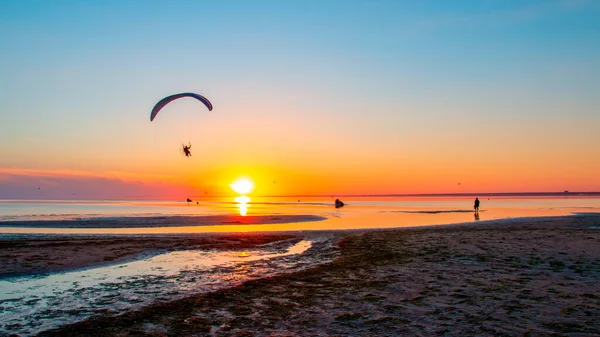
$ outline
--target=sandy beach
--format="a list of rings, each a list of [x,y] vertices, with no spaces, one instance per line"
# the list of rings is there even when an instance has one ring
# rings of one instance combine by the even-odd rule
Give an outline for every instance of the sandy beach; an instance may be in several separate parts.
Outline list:
[[[250,281],[236,287],[149,306],[117,316],[101,316],[40,334],[44,336],[114,335],[193,336],[380,336],[413,335],[511,335],[540,336],[553,335],[594,336],[600,334],[600,216],[572,216],[551,218],[449,226],[388,230],[337,232],[336,247],[340,257],[333,262],[290,274]],[[1,262],[4,267],[11,258],[7,254],[9,249],[31,265],[12,269],[21,272],[39,271],[49,258],[78,246],[81,250],[94,249],[95,264],[106,258],[130,258],[141,251],[179,244],[183,248],[209,244],[214,246],[251,245],[277,240],[298,240],[293,236],[245,233],[243,237],[235,234],[192,239],[184,237],[166,239],[144,238],[114,240],[109,244],[98,239],[90,241],[71,240],[62,251],[44,247],[47,258],[24,254],[35,245],[51,244],[52,240],[32,240],[20,250],[3,241]],[[67,268],[91,262],[74,258],[59,267]],[[63,246],[64,242],[52,242],[56,246]]]

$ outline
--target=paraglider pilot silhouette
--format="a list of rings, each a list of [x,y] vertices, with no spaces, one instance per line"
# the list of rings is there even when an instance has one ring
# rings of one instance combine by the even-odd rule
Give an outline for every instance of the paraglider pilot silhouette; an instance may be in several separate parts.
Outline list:
[[[182,144],[182,151],[183,151],[185,156],[188,157],[192,156],[191,155],[191,150],[190,152],[191,146],[192,145],[188,143],[188,145]]]
[[[164,98],[159,101],[152,109],[150,117],[150,121],[154,120],[160,110],[165,106],[171,102],[177,99],[185,97],[191,97],[196,99],[202,102],[207,107],[209,111],[212,111],[213,107],[211,102],[203,96],[195,93],[181,93],[179,94],[175,94]],[[188,145],[182,144],[182,150],[183,154],[187,157],[191,157],[191,145],[189,142]]]

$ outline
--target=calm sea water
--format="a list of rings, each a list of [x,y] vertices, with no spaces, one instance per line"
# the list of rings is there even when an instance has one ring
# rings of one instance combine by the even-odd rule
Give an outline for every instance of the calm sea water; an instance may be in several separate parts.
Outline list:
[[[385,228],[460,223],[510,218],[565,215],[575,213],[600,212],[600,195],[538,196],[482,196],[479,215],[473,212],[473,196],[438,196],[428,197],[402,196],[378,197],[370,196],[341,198],[347,206],[336,209],[333,205],[335,199],[331,197],[270,197],[204,198],[190,203],[177,201],[78,201],[56,200],[0,200],[0,233],[121,234],[212,232],[244,231],[319,230],[340,229]],[[279,215],[318,215],[328,219],[324,221],[277,224],[194,226],[115,229],[77,229],[27,228],[11,227],[9,222],[21,220],[57,220],[98,218],[147,217],[185,215],[191,216],[206,215]]]

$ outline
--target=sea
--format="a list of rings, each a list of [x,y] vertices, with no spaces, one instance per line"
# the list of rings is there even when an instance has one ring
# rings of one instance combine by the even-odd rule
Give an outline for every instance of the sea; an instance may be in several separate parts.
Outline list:
[[[355,196],[334,197],[330,196],[302,196],[268,197],[241,196],[233,197],[197,197],[191,201],[121,200],[0,200],[0,235],[15,234],[145,234],[168,233],[197,233],[251,231],[291,231],[390,228],[478,222],[513,218],[556,216],[574,214],[600,212],[600,193],[530,193],[508,194]],[[222,224],[211,226],[171,226],[163,228],[159,223],[149,228],[47,228],[39,227],[29,228],[19,225],[20,221],[107,219],[134,217],[211,216],[216,215],[237,215],[242,216],[311,215],[324,218],[324,220],[296,222],[285,224],[254,224],[250,225]],[[481,201],[479,212],[474,212],[473,206],[475,197]],[[337,197],[345,203],[345,207],[335,208],[334,202]]]
[[[124,200],[0,200],[0,240],[26,240],[31,238],[97,236],[179,235],[192,233],[293,231],[301,234],[302,239],[276,249],[266,245],[247,250],[188,250],[158,251],[137,256],[126,261],[109,262],[102,265],[51,273],[0,277],[0,335],[33,335],[98,315],[117,315],[158,302],[164,302],[235,286],[245,281],[293,272],[331,261],[337,257],[335,230],[394,228],[469,223],[475,224],[508,219],[519,219],[595,213],[600,214],[600,193],[426,195],[410,196],[338,196],[346,206],[334,208],[335,196],[258,197],[253,196],[194,198],[190,201]],[[101,219],[151,218],[155,220],[182,216],[222,216],[238,217],[291,215],[295,216],[312,215],[311,221],[270,224],[216,224],[201,226],[161,226],[160,221],[154,221],[152,227],[103,228]],[[95,228],[71,226],[39,226],[49,219],[53,224],[91,219],[97,220]],[[479,213],[474,211],[473,206],[476,196],[480,201]]]

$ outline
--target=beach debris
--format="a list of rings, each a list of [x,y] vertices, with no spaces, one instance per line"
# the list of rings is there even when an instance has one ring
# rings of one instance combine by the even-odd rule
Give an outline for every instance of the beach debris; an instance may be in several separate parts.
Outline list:
[[[335,207],[338,208],[343,207],[345,205],[340,199],[336,199],[335,202]]]
[[[187,197],[186,202],[194,202],[189,198],[188,199]]]
[[[150,119],[152,121],[154,120],[160,110],[169,103],[177,99],[185,97],[191,97],[196,99],[202,102],[207,107],[209,111],[212,111],[213,107],[211,102],[205,97],[201,95],[194,93],[182,93],[178,94],[175,94],[164,98],[159,101],[153,108],[151,112]]]

